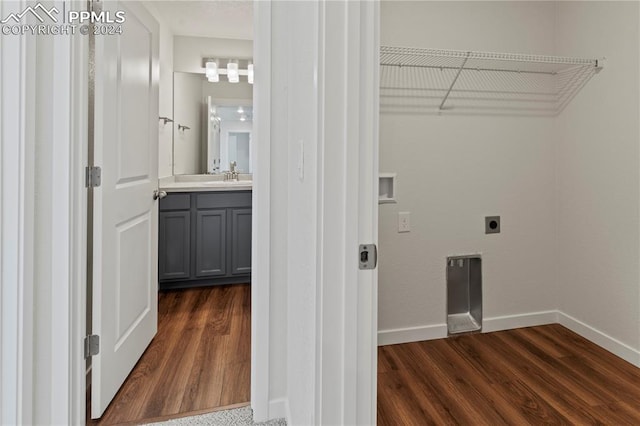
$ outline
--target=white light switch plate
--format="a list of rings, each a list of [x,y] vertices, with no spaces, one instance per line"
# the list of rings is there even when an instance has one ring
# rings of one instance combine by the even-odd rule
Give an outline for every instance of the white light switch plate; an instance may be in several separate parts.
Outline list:
[[[399,212],[398,215],[398,232],[401,233],[406,232],[410,232],[410,212]]]

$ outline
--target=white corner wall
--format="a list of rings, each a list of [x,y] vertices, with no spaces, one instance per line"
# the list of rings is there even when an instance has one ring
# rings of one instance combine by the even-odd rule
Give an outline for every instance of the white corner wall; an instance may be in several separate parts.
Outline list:
[[[557,2],[557,54],[606,58],[605,68],[588,83],[558,118],[558,183],[559,277],[561,322],[630,361],[640,366],[640,133],[640,41],[639,25],[640,11],[638,2]]]
[[[201,169],[202,147],[202,119],[204,107],[202,91],[202,75],[186,73],[174,73],[174,106],[173,140],[174,148],[174,174],[199,174]],[[177,126],[188,126],[188,130],[179,130]]]
[[[161,20],[157,20],[160,22],[159,53],[160,82],[159,83],[159,116],[173,118],[173,35],[166,25]],[[159,178],[173,175],[172,134],[173,127],[171,123],[164,124],[164,122],[159,121]]]
[[[446,337],[446,257],[450,255],[481,253],[483,261],[484,331],[554,321],[558,295],[556,270],[556,202],[554,189],[556,180],[556,147],[553,118],[537,117],[446,115],[382,113],[380,125],[380,172],[397,172],[397,204],[384,204],[379,206],[379,344]],[[545,2],[393,2],[381,4],[381,45],[542,54],[551,54],[555,47],[555,5]],[[497,235],[484,235],[484,216],[501,215],[502,233]],[[397,233],[398,212],[411,212],[411,233]]]
[[[154,17],[158,21],[160,30],[159,37],[159,70],[160,74],[159,87],[159,117],[164,117],[173,118],[173,42],[174,36],[166,23],[156,9],[152,2],[144,2],[144,5]],[[158,152],[159,158],[159,163],[158,174],[159,178],[170,176],[173,174],[173,156],[172,149],[173,127],[171,123],[164,124],[164,122],[159,120],[158,142],[159,146]]]

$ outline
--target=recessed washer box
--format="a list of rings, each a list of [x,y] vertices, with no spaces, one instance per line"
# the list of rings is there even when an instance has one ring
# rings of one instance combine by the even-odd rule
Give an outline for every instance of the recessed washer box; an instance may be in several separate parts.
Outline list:
[[[396,193],[396,173],[379,173],[379,204],[396,203],[395,195]]]

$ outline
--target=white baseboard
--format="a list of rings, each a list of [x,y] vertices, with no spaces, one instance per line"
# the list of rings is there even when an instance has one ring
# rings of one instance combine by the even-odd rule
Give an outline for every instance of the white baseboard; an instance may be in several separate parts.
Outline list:
[[[558,312],[558,321],[560,324],[601,347],[636,366],[640,367],[640,351],[635,349],[600,331],[562,312]]]
[[[527,327],[537,326],[558,323],[558,311],[553,310],[551,311],[545,311],[529,313],[488,318],[483,318],[482,332],[492,332]]]
[[[269,419],[272,420],[284,418],[287,424],[290,424],[290,412],[289,407],[288,398],[278,398],[269,401]]]
[[[507,330],[524,327],[532,327],[538,325],[554,324],[558,322],[558,311],[545,311],[541,312],[533,312],[525,314],[511,315],[507,315],[499,317],[485,318],[482,321],[482,333],[488,333],[494,331]],[[418,342],[424,340],[442,339],[447,336],[447,324],[436,324],[417,327],[398,328],[390,330],[382,330],[378,331],[378,346],[391,345],[402,343]]]
[[[430,325],[397,329],[381,330],[378,333],[378,346],[406,343],[443,338],[447,337],[447,324]],[[489,332],[556,323],[558,322],[558,311],[543,311],[524,314],[513,315],[489,318],[483,319],[483,323],[482,332]]]
[[[640,350],[635,349],[596,329],[560,311],[546,311],[504,316],[483,319],[482,332],[492,332],[504,330],[558,323],[562,325],[597,345],[603,348],[636,366],[640,367]],[[443,338],[447,337],[447,324],[437,324],[422,326],[378,331],[378,346],[406,343]]]
[[[436,325],[422,326],[397,329],[382,330],[378,331],[378,346],[397,344],[436,339],[447,337],[447,328],[446,324],[438,324]]]

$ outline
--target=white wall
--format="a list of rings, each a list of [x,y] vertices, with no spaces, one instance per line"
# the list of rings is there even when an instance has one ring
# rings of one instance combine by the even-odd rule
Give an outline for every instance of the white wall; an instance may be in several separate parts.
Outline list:
[[[204,106],[202,94],[202,85],[203,75],[186,73],[174,73],[174,121],[173,125],[174,163],[174,174],[197,174],[201,172],[202,143],[202,118],[204,114]],[[190,127],[188,130],[179,130],[178,125]]]
[[[157,11],[152,2],[144,2],[145,6],[159,23],[160,32],[159,35],[159,66],[160,70],[159,93],[159,117],[164,117],[173,118],[173,42],[174,36],[169,27],[164,21],[161,16]],[[159,167],[158,172],[159,178],[170,176],[172,175],[173,161],[172,147],[173,127],[171,123],[164,124],[164,121],[159,121],[159,130],[158,134],[159,140]]]
[[[202,88],[204,99],[208,96],[212,96],[215,105],[220,105],[216,101],[222,100],[227,101],[223,104],[227,105],[229,101],[236,100],[240,101],[237,105],[251,105],[252,101],[253,85],[249,84],[242,80],[240,83],[231,83],[222,80],[226,77],[222,77],[220,82],[213,83],[203,80],[203,88]]]
[[[358,217],[360,201],[373,198],[374,185],[368,185],[370,192],[358,188],[365,172],[373,181],[372,162],[361,166],[359,153],[373,150],[377,121],[374,115],[376,62],[375,37],[365,39],[362,34],[375,35],[376,4],[363,2],[274,2],[269,5],[272,11],[271,53],[270,168],[268,178],[263,173],[259,154],[254,182],[259,185],[269,178],[270,204],[270,322],[270,415],[285,413],[289,425],[329,424],[372,424],[374,390],[361,382],[359,375],[371,376],[370,364],[361,360],[375,358],[373,347],[362,348],[372,339],[356,333],[361,316],[372,316],[372,304],[359,303],[358,286],[376,289],[370,271],[358,271],[357,252],[353,250],[365,226]],[[263,108],[254,109],[256,124],[261,129]],[[261,88],[256,84],[257,103],[261,106]],[[266,151],[261,138],[256,145],[259,153]],[[337,29],[334,22],[345,22]],[[353,51],[363,55],[346,55]]]
[[[637,2],[558,2],[557,54],[607,58],[605,68],[588,83],[558,118],[558,153],[560,165],[558,170],[559,236],[560,310],[588,327],[584,331],[597,341],[606,335],[630,347],[628,359],[640,365],[640,224],[640,205],[639,58],[639,6]]]
[[[397,333],[385,331],[418,327],[409,331],[411,340],[446,336],[446,307],[445,263],[448,255],[481,253],[483,261],[483,289],[485,330],[500,326],[492,318],[554,310],[557,304],[556,247],[555,153],[554,120],[548,117],[481,116],[459,115],[392,114],[382,112],[380,126],[380,172],[397,172],[397,204],[384,204],[379,207],[380,256],[379,271],[379,317],[380,343],[389,343],[398,337]],[[555,5],[545,2],[393,2],[381,4],[381,45],[541,54],[552,54],[555,47]],[[497,235],[484,235],[484,216],[501,215],[503,231]],[[411,233],[397,233],[398,212],[411,212]]]
[[[156,18],[160,24],[159,47],[160,76],[159,89],[159,116],[173,118],[173,35],[166,24],[156,16]],[[172,132],[173,126],[169,123],[165,124],[160,121],[159,134],[159,178],[170,176],[172,175]]]

